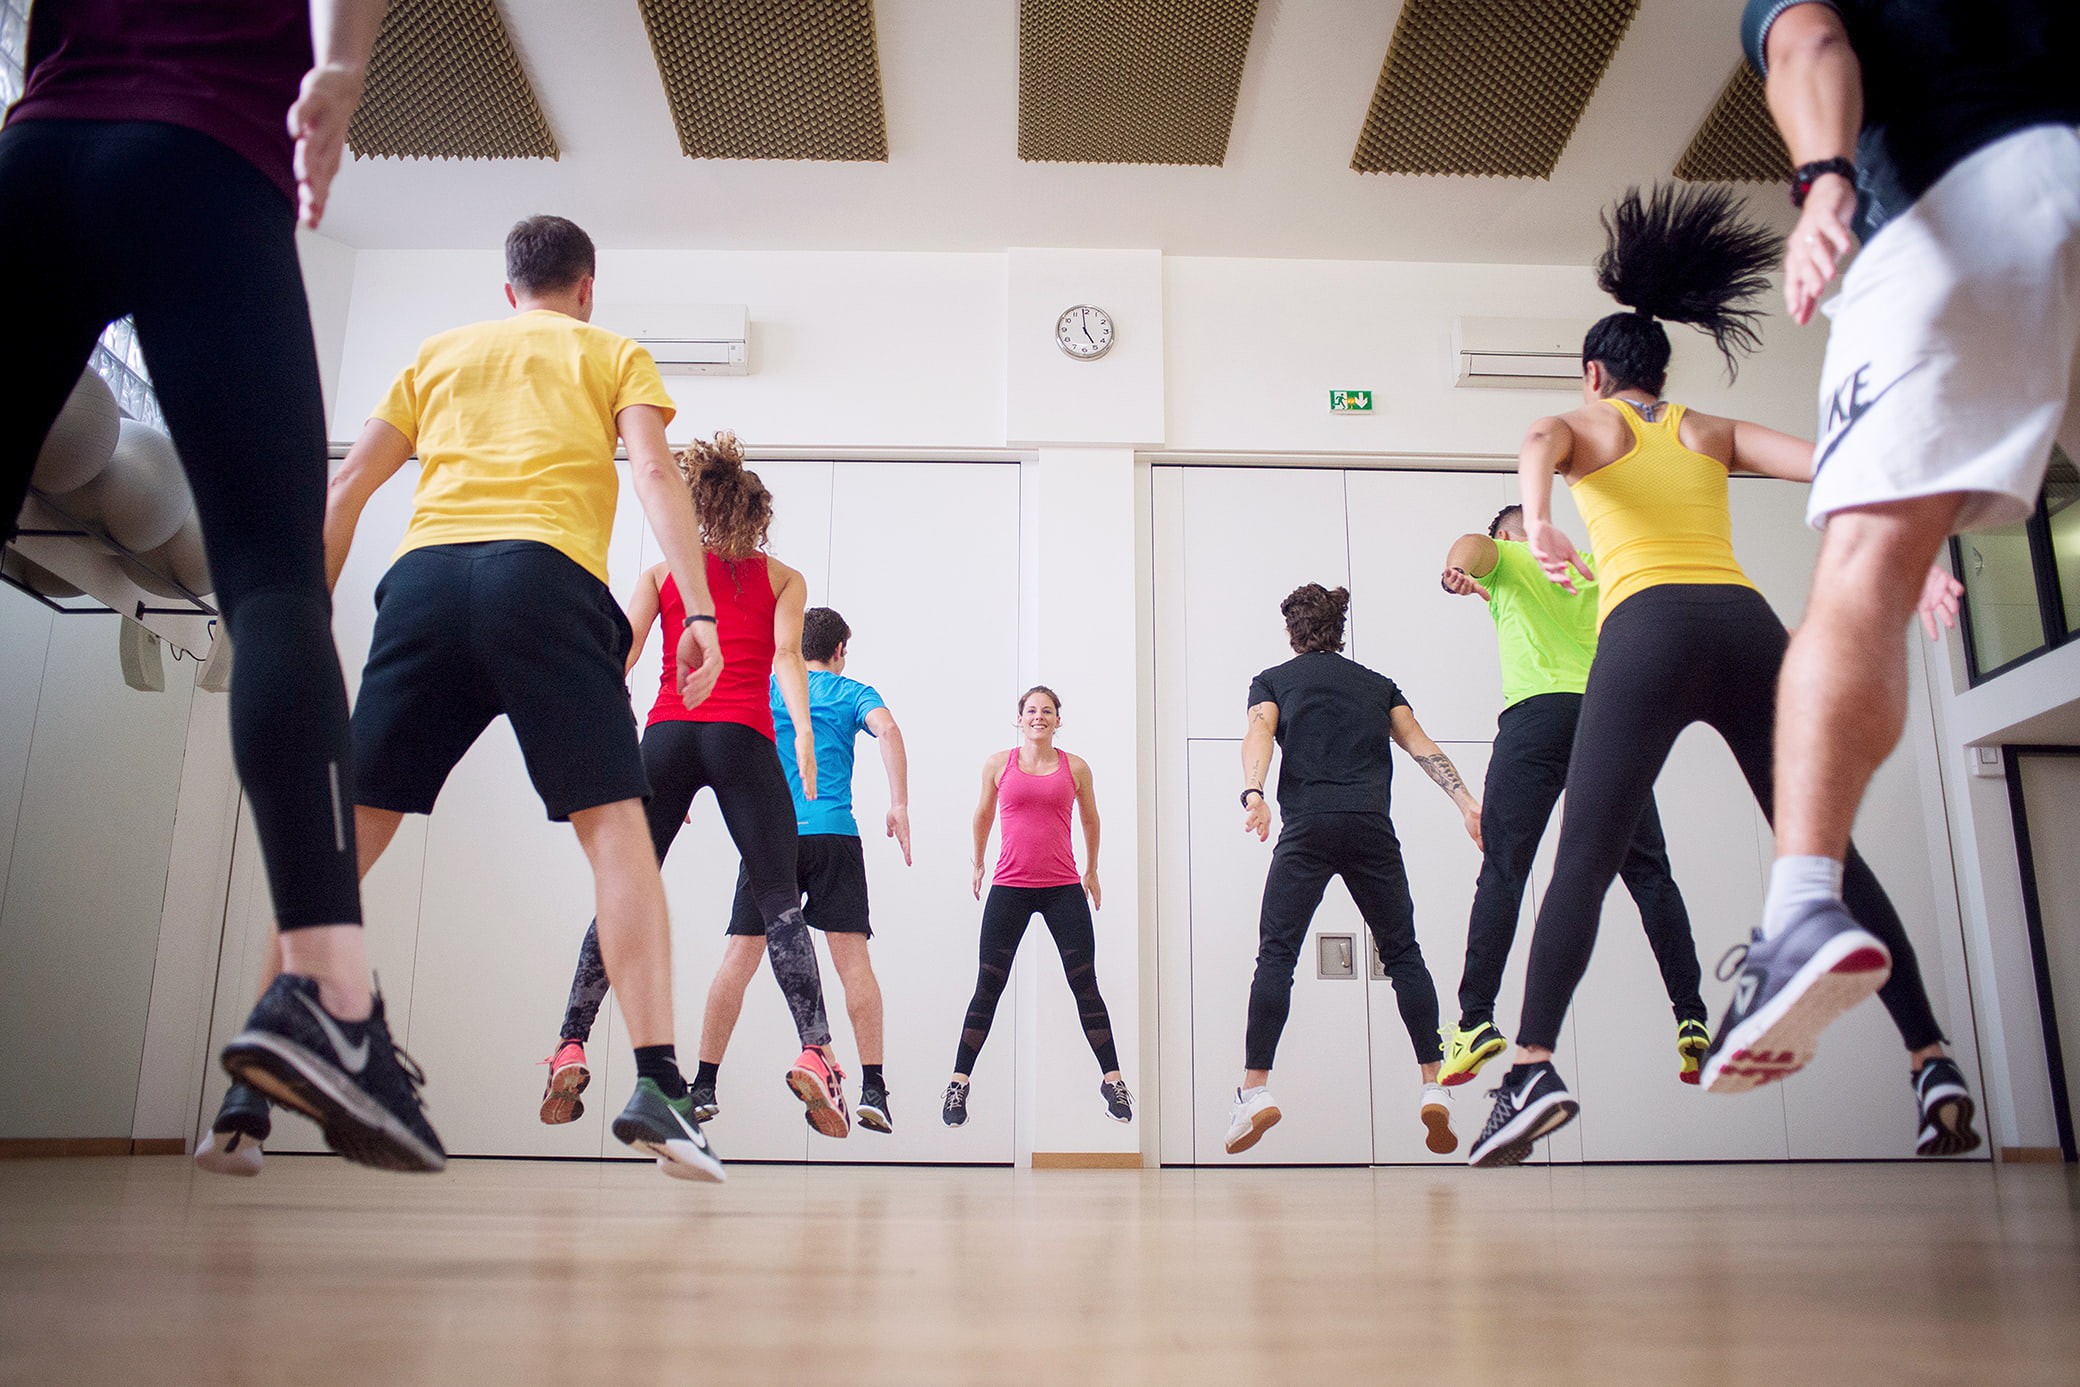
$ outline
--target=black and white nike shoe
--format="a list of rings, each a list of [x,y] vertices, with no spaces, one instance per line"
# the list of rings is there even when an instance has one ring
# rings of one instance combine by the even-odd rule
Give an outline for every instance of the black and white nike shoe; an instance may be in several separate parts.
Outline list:
[[[1469,1164],[1478,1167],[1519,1166],[1530,1156],[1536,1141],[1565,1125],[1576,1116],[1580,1108],[1550,1061],[1512,1066],[1492,1093],[1493,1107],[1481,1135],[1469,1152]]]
[[[628,1105],[611,1125],[616,1139],[655,1158],[664,1173],[675,1178],[720,1183],[727,1179],[723,1165],[693,1115],[691,1093],[676,1100],[667,1098],[655,1081],[639,1077]]]
[[[1713,1093],[1745,1092],[1796,1073],[1814,1058],[1821,1033],[1838,1017],[1880,989],[1890,976],[1891,957],[1883,942],[1856,923],[1839,901],[1812,903],[1772,939],[1756,931],[1747,947],[1730,950],[1719,971],[1723,980],[1728,962],[1738,961],[1734,994],[1702,1065],[1702,1088]]]
[[[210,1132],[206,1134],[194,1155],[196,1166],[210,1173],[250,1177],[260,1174],[264,1161],[263,1143],[271,1134],[270,1104],[264,1095],[243,1083],[233,1083],[228,1090]]]
[[[1916,1156],[1937,1157],[1965,1154],[1977,1149],[1982,1142],[1974,1127],[1975,1103],[1955,1062],[1944,1055],[1926,1060],[1913,1078],[1919,1111]]]
[[[885,1084],[872,1080],[864,1080],[862,1086],[860,1097],[853,1110],[859,1125],[868,1130],[886,1134],[892,1132],[892,1118],[888,1094]]]
[[[394,1046],[386,1025],[382,996],[376,995],[370,1017],[364,1022],[345,1022],[329,1014],[320,1003],[318,984],[312,978],[283,974],[263,994],[240,1033],[226,1045],[220,1060],[234,1080],[254,1088],[276,1102],[314,1118],[331,1149],[350,1161],[383,1169],[411,1172],[437,1172],[445,1167],[445,1153],[440,1140],[426,1120],[418,1092],[425,1078],[410,1057]]]

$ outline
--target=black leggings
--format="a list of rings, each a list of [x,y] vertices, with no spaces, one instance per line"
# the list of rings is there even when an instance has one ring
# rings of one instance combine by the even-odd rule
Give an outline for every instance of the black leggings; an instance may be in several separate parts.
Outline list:
[[[1438,998],[1415,934],[1414,910],[1398,839],[1385,812],[1328,812],[1286,818],[1281,828],[1263,894],[1260,917],[1260,946],[1249,997],[1244,1068],[1271,1070],[1280,1036],[1289,1014],[1294,967],[1330,877],[1341,876],[1371,933],[1420,1065],[1441,1062]]]
[[[0,533],[12,536],[41,444],[108,322],[130,313],[195,501],[224,627],[237,646],[228,705],[233,754],[259,833],[279,927],[360,922],[347,699],[332,634],[321,537],[327,475],[326,433],[315,348],[293,235],[294,211],[275,184],[224,145],[187,129],[161,123],[27,120],[0,130],[0,263],[13,267],[10,406],[0,412]]]
[[[831,1041],[814,947],[801,908],[796,876],[797,842],[793,802],[772,740],[742,724],[659,721],[646,728],[640,745],[651,792],[644,807],[657,859],[662,864],[699,789],[713,788],[728,832],[739,851],[765,925],[767,954],[804,1046],[825,1045]],[[587,1040],[609,987],[594,920],[584,935],[561,1034],[566,1039]]]
[[[1565,784],[1583,696],[1575,693],[1547,693],[1522,700],[1503,710],[1484,786],[1482,816],[1484,851],[1471,911],[1463,974],[1458,994],[1462,1029],[1492,1022],[1495,999],[1516,932],[1523,896],[1536,852]],[[1636,903],[1677,1020],[1704,1020],[1709,1015],[1699,992],[1701,974],[1685,903],[1673,878],[1654,801],[1649,794],[1618,872]]]
[[[1054,940],[1078,1008],[1080,1023],[1103,1074],[1120,1068],[1107,1010],[1096,981],[1094,925],[1082,885],[1072,883],[1053,887],[1033,888],[992,884],[985,902],[980,931],[978,980],[957,1049],[953,1072],[969,1075],[986,1040],[1020,944],[1035,912],[1043,917]]]
[[[1603,900],[1623,858],[1651,789],[1678,735],[1694,721],[1720,732],[1766,816],[1773,812],[1773,734],[1778,675],[1788,640],[1782,624],[1758,591],[1734,585],[1662,585],[1629,597],[1605,620],[1588,683],[1568,773],[1568,793],[1554,875],[1534,931],[1519,1044],[1551,1049],[1593,948]],[[1889,947],[1893,960],[1891,977],[1879,994],[1910,1050],[1941,1040],[1905,927],[1870,869],[1852,846],[1847,857],[1843,897],[1853,917]]]

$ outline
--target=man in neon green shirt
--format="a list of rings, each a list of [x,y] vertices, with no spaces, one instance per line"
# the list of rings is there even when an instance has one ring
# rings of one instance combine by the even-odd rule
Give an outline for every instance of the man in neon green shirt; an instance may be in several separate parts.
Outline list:
[[[1497,629],[1505,701],[1483,790],[1483,860],[1471,912],[1456,1027],[1449,1033],[1442,1083],[1463,1085],[1508,1044],[1492,1022],[1495,998],[1513,941],[1530,867],[1566,779],[1577,719],[1596,650],[1596,588],[1580,581],[1572,595],[1546,579],[1526,546],[1521,508],[1509,505],[1493,519],[1486,535],[1466,534],[1452,544],[1440,585],[1450,594],[1481,597]],[[1709,1040],[1698,965],[1686,907],[1672,877],[1656,808],[1649,800],[1620,873],[1640,912],[1678,1023],[1679,1078],[1694,1085]]]

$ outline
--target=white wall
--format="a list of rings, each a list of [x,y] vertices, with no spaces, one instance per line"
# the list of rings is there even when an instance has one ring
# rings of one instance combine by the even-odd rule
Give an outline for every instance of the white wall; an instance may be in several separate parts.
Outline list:
[[[357,253],[353,248],[328,237],[299,227],[297,231],[297,244],[319,362],[321,385],[329,419],[335,401],[346,329],[352,299]]]

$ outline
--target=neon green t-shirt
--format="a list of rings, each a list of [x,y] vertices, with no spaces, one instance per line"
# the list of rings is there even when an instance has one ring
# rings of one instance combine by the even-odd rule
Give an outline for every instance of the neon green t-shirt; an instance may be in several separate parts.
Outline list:
[[[1597,587],[1576,577],[1577,594],[1570,595],[1546,577],[1525,543],[1497,539],[1498,558],[1493,571],[1479,579],[1491,593],[1487,609],[1497,629],[1505,707],[1542,693],[1583,693],[1597,644]],[[1582,555],[1593,569],[1593,555]]]

